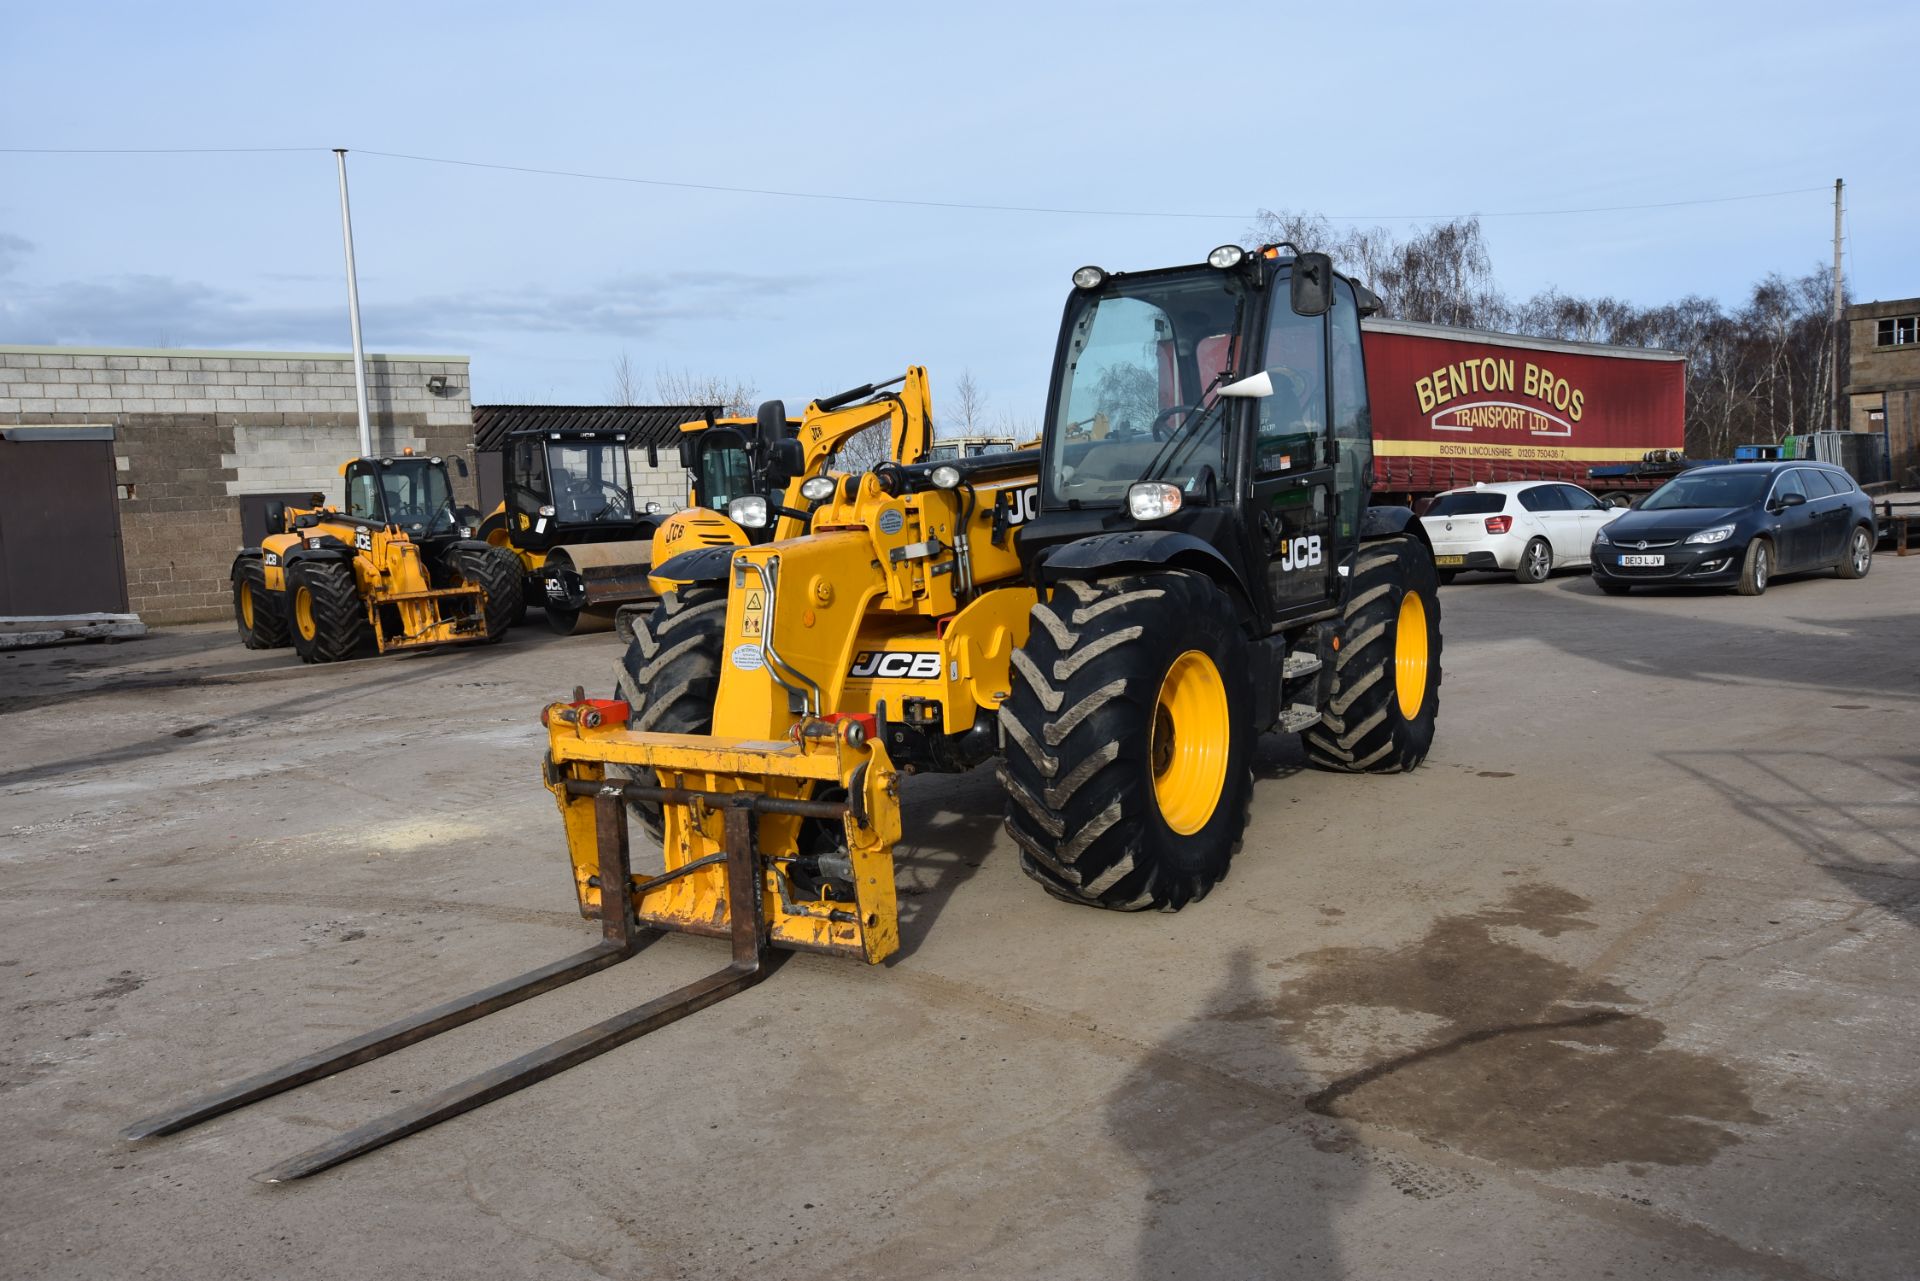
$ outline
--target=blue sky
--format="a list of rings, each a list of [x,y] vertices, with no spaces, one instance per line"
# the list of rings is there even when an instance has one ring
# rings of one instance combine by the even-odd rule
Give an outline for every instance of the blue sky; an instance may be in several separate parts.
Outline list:
[[[297,154],[0,156],[0,342],[343,349],[348,343],[332,145],[349,147],[365,333],[370,349],[471,354],[477,401],[604,401],[622,350],[644,377],[661,368],[739,378],[793,403],[926,363],[940,397],[964,368],[987,390],[990,414],[1036,420],[1070,270],[1086,261],[1124,270],[1194,260],[1246,231],[1259,207],[1301,209],[1409,228],[1395,218],[1481,213],[1500,284],[1517,296],[1548,286],[1651,303],[1694,292],[1736,301],[1764,272],[1803,273],[1830,257],[1831,193],[1614,213],[1512,218],[1495,214],[1713,198],[1848,183],[1848,272],[1856,299],[1920,295],[1920,150],[1910,88],[1890,69],[1920,44],[1920,8],[1895,4],[1657,4],[980,4],[957,6],[732,4],[8,5],[0,48],[0,148],[313,147]],[[540,176],[384,158],[370,150],[716,185],[912,200],[1221,215],[1178,218],[992,212],[790,198]]]

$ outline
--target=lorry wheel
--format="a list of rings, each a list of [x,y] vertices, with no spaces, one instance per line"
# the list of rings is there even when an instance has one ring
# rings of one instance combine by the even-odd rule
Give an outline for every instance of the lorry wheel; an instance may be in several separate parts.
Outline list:
[[[1756,537],[1750,541],[1745,553],[1742,571],[1736,589],[1738,594],[1745,596],[1758,596],[1763,594],[1769,583],[1772,571],[1772,547],[1770,541],[1763,537]]]
[[[239,563],[234,572],[232,582],[236,627],[243,645],[249,649],[272,649],[289,645],[286,597],[266,587],[264,566],[260,560],[253,559]]]
[[[486,642],[497,643],[524,614],[522,568],[517,556],[504,548],[490,547],[484,550],[470,549],[459,552],[456,567],[464,581],[481,588],[485,595],[483,612]]]
[[[372,630],[350,564],[343,561],[301,561],[287,569],[291,641],[298,656],[306,663],[331,662],[353,657],[372,642]]]
[[[1546,581],[1552,573],[1552,553],[1546,539],[1534,538],[1526,545],[1521,558],[1514,571],[1515,580],[1523,584],[1536,584]]]
[[[725,587],[691,586],[666,594],[650,613],[634,619],[633,639],[626,649],[616,673],[616,696],[631,705],[629,728],[636,731],[696,734],[711,733],[725,633],[727,594]],[[657,802],[631,802],[628,809],[657,840],[663,836],[662,810]],[[636,778],[640,775],[613,767],[625,777]]]
[[[1054,896],[1067,901],[1115,910],[1178,909],[1202,897],[1225,875],[1245,829],[1251,792],[1251,685],[1246,642],[1231,602],[1213,582],[1193,574],[1165,572],[1087,583],[1067,581],[1032,611],[1030,634],[1012,656],[1011,690],[998,715],[1006,752],[1000,778],[1007,792],[1006,827],[1022,851],[1021,868]]]
[[[1434,737],[1441,675],[1440,609],[1432,557],[1423,544],[1405,536],[1363,544],[1351,572],[1329,700],[1321,721],[1303,735],[1309,761],[1320,768],[1348,772],[1386,773],[1412,770],[1426,758]]]

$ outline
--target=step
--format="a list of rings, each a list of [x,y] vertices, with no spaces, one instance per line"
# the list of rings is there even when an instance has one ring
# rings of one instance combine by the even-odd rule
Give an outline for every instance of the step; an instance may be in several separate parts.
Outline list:
[[[1282,676],[1286,681],[1304,677],[1319,671],[1323,665],[1318,655],[1304,650],[1296,650],[1288,654],[1283,664]]]
[[[1285,709],[1280,716],[1279,727],[1282,732],[1300,732],[1320,722],[1322,718],[1322,711],[1307,704],[1293,704]]]

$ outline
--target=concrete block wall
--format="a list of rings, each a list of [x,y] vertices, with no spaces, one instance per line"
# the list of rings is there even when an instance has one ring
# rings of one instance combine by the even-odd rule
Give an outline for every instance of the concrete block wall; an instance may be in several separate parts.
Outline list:
[[[643,511],[648,501],[658,502],[664,512],[678,511],[687,505],[689,486],[686,469],[680,465],[677,450],[665,449],[657,451],[660,462],[659,467],[648,467],[645,450],[630,451],[630,468],[636,503]]]
[[[130,606],[152,625],[226,617],[230,609],[227,572],[241,541],[240,496],[250,494],[318,492],[336,504],[342,499],[339,465],[359,453],[354,377],[350,354],[69,348],[0,346],[0,423],[114,426],[119,503]],[[369,402],[376,452],[396,453],[406,447],[448,457],[456,493],[462,502],[476,502],[475,482],[450,465],[454,455],[471,461],[472,428],[468,360],[459,356],[370,355],[367,359]],[[446,380],[442,394],[429,389],[429,378]]]

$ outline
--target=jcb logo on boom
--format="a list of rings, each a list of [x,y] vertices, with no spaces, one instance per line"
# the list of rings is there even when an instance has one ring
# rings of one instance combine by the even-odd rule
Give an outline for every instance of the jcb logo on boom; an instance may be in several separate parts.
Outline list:
[[[1321,537],[1316,534],[1283,541],[1277,563],[1282,570],[1297,570],[1315,567],[1322,563]]]
[[[941,657],[935,652],[877,651],[860,651],[848,673],[849,678],[936,679],[941,675]]]

